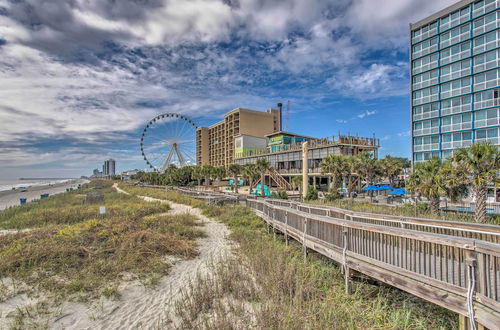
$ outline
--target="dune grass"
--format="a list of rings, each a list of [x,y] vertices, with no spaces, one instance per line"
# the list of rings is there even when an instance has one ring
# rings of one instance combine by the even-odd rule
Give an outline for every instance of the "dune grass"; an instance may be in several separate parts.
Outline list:
[[[118,187],[131,194],[137,196],[146,196],[154,198],[168,200],[176,203],[188,205],[193,207],[202,208],[205,204],[204,202],[190,197],[186,195],[180,193],[176,191],[156,188],[143,187],[135,186],[130,184],[124,183],[119,183]]]
[[[257,328],[266,329],[447,329],[456,328],[458,319],[455,314],[437,306],[393,288],[380,284],[376,285],[361,281],[353,283],[353,294],[345,294],[344,289],[344,280],[337,265],[326,257],[312,252],[304,262],[302,247],[297,243],[293,242],[287,247],[279,235],[275,241],[272,235],[267,234],[263,221],[248,208],[236,205],[230,206],[222,206],[205,205],[202,212],[207,216],[215,218],[229,226],[232,232],[231,237],[238,245],[236,257],[214,265],[215,272],[208,276],[200,276],[191,286],[177,306],[177,317],[181,320],[179,328],[186,329],[196,328],[211,329]]]
[[[185,259],[195,257],[198,253],[194,239],[204,236],[204,232],[194,216],[188,214],[174,215],[165,214],[170,208],[168,204],[146,202],[136,197],[118,193],[112,188],[110,183],[92,183],[79,192],[72,192],[37,202],[32,205],[7,210],[0,214],[0,224],[5,228],[31,228],[29,231],[0,236],[0,278],[8,278],[28,285],[31,292],[45,291],[57,298],[75,297],[75,299],[87,299],[101,295],[112,296],[118,293],[117,286],[124,279],[136,279],[146,284],[153,284],[168,271],[170,264],[164,257],[173,256]],[[98,205],[82,205],[83,198],[77,195],[96,189],[103,191],[107,214],[99,216],[97,210]],[[7,288],[0,286],[0,297],[7,298],[1,291]]]

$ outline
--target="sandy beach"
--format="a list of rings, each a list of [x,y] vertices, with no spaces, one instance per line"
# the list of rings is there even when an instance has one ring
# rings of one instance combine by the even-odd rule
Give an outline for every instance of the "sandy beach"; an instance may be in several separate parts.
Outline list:
[[[27,187],[27,192],[21,192],[16,190],[0,191],[0,211],[11,206],[16,206],[20,204],[20,198],[27,198],[28,202],[39,199],[41,194],[47,193],[50,195],[58,194],[66,191],[67,188],[75,188],[79,184],[84,184],[90,181],[83,179],[75,179],[67,182],[50,185],[35,186]]]

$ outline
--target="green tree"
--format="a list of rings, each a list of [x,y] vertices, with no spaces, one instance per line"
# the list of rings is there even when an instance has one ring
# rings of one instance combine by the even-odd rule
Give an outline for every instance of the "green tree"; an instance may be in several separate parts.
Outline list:
[[[364,179],[367,185],[374,185],[375,181],[378,171],[378,163],[373,153],[369,152],[363,152],[358,156],[359,162],[357,172],[363,180]]]
[[[344,156],[345,158],[345,162],[344,173],[343,173],[346,179],[348,196],[352,196],[351,191],[352,193],[354,182],[354,180],[355,176],[359,175],[358,172],[360,162],[358,157],[352,156]]]
[[[465,171],[461,167],[460,169],[460,164],[456,162],[451,159],[448,159],[442,163],[441,171],[442,177],[447,197],[453,202],[457,202],[467,194],[467,180]]]
[[[249,193],[251,193],[254,183],[255,182],[259,179],[260,175],[259,171],[257,169],[255,164],[245,164],[242,169],[242,173],[244,178],[249,181]]]
[[[392,185],[394,185],[398,177],[402,172],[406,162],[406,158],[393,157],[389,155],[378,161],[378,166],[380,167],[380,171],[383,176],[388,179],[389,183]]]
[[[425,162],[419,163],[414,166],[414,171],[410,176],[407,183],[407,187],[410,192],[418,194],[427,198],[429,201],[431,209],[434,213],[439,213],[440,197],[445,191],[445,187],[442,175],[442,163],[440,159],[435,158]]]
[[[346,171],[347,166],[348,166],[346,158],[347,156],[339,154],[340,155],[331,154],[324,158],[320,164],[321,173],[329,176],[330,185],[329,190],[332,186],[334,190],[338,188],[339,180],[343,178]]]
[[[215,168],[211,165],[204,165],[201,170],[202,175],[205,179],[205,185],[208,186],[210,185],[210,179],[212,178],[214,171],[215,173]]]
[[[475,218],[476,222],[484,223],[486,220],[486,204],[488,184],[498,184],[500,181],[498,175],[500,168],[500,152],[497,146],[487,143],[476,143],[468,148],[457,149],[451,158],[451,161],[455,162],[457,167],[461,169],[465,175],[463,177],[466,183],[471,186],[476,199],[475,210]]]
[[[231,164],[230,166],[229,164],[228,171],[229,175],[233,176],[234,185],[234,189],[235,193],[238,193],[238,175],[240,175],[242,171],[242,167],[238,164]]]
[[[299,176],[294,176],[291,183],[293,188],[296,189],[298,186],[299,194],[302,195],[302,185],[303,179],[302,175],[297,175]]]
[[[199,186],[201,185],[201,181],[203,178],[203,174],[202,167],[200,166],[194,166],[192,172],[192,179],[197,180],[198,187]]]
[[[259,158],[256,162],[256,168],[261,175],[261,196],[264,196],[264,191],[265,175],[267,171],[271,169],[271,168],[270,164],[268,160],[264,158]]]

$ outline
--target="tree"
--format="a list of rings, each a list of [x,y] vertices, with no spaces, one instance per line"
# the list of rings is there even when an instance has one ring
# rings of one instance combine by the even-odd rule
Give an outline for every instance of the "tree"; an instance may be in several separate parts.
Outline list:
[[[387,154],[387,156],[379,160],[378,164],[380,168],[382,175],[388,179],[390,184],[394,185],[396,180],[401,173],[406,162],[406,158],[393,157]]]
[[[302,185],[303,179],[302,175],[298,175],[300,176],[294,176],[291,183],[292,183],[293,188],[296,189],[298,186],[299,192],[299,194],[302,195]]]
[[[238,175],[240,175],[242,170],[242,167],[238,164],[230,164],[228,168],[228,173],[233,176],[234,184],[234,189],[235,193],[238,193]]]
[[[220,166],[218,167],[214,167],[213,174],[213,178],[216,179],[222,180],[225,176],[226,174],[226,170],[224,166]]]
[[[271,168],[270,164],[268,160],[264,158],[259,158],[256,162],[256,168],[261,175],[261,196],[264,196],[264,191],[265,175],[267,171],[271,169]]]
[[[475,210],[475,218],[476,222],[484,223],[486,220],[486,204],[488,184],[499,184],[498,172],[500,168],[500,152],[497,146],[490,143],[476,143],[468,148],[463,148],[456,150],[451,159],[464,174],[463,178],[467,184],[471,186],[476,199]]]
[[[345,162],[346,164],[344,168],[344,174],[346,178],[347,184],[347,188],[348,196],[352,197],[351,191],[352,191],[353,180],[355,176],[360,174],[357,174],[359,166],[359,158],[354,156],[345,156]]]
[[[202,168],[201,166],[195,166],[192,171],[192,179],[197,180],[198,187],[199,186],[201,185],[201,179],[203,179],[203,175]]]
[[[456,202],[467,195],[467,179],[466,177],[467,175],[463,169],[459,167],[461,165],[452,159],[448,159],[443,162],[441,170],[444,186],[446,193],[447,197],[449,197],[452,202]]]
[[[330,186],[334,189],[338,188],[338,180],[342,178],[346,170],[347,164],[345,155],[339,155],[331,154],[324,158],[320,164],[321,173],[329,175]]]
[[[254,182],[259,179],[260,175],[259,171],[257,169],[255,164],[245,164],[242,169],[242,173],[244,178],[249,181],[249,193],[251,193],[253,186]]]
[[[357,172],[365,181],[367,185],[373,185],[377,174],[378,164],[377,160],[372,152],[363,152],[358,156],[359,162]]]
[[[440,159],[436,158],[420,163],[419,163],[414,166],[414,170],[408,180],[407,185],[408,190],[413,193],[417,193],[425,197],[429,200],[431,209],[433,212],[438,213],[440,204],[440,197],[445,191],[442,175],[442,163]]]
[[[212,177],[215,170],[215,169],[213,166],[209,165],[204,165],[201,170],[201,173],[204,178],[205,178],[205,182],[206,186],[209,186],[210,184],[210,178]]]

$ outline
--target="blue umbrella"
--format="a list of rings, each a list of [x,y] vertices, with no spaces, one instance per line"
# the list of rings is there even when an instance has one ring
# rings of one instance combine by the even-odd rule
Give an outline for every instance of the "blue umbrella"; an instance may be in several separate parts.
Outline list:
[[[383,185],[379,187],[379,190],[394,190],[395,188],[389,185]]]
[[[394,195],[405,195],[406,193],[406,192],[405,188],[398,188],[400,189],[396,189],[391,192],[389,192],[389,194]]]
[[[369,185],[371,186],[368,186],[362,189],[362,190],[367,191],[377,191],[382,190],[378,187],[373,185]]]

